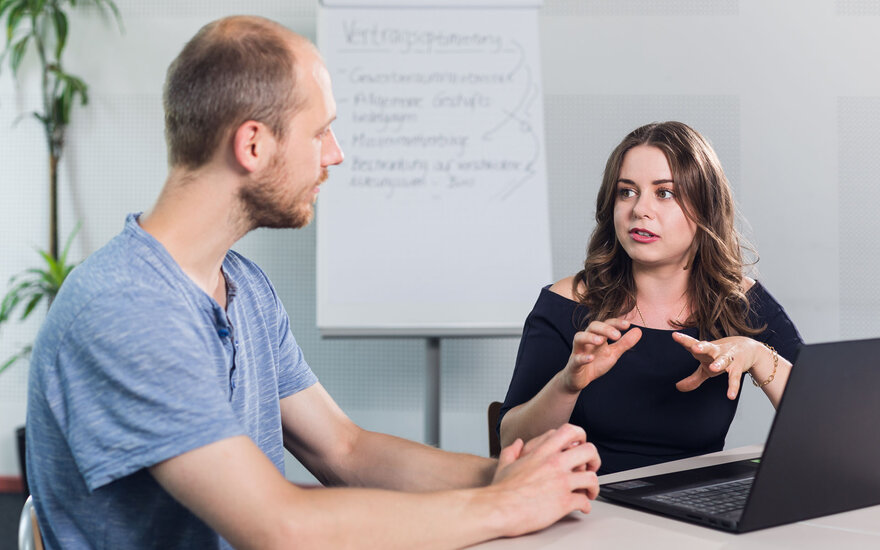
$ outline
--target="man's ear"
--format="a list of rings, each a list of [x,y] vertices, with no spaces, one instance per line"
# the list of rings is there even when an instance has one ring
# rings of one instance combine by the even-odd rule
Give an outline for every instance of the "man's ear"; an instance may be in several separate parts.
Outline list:
[[[246,171],[250,173],[258,170],[267,165],[274,154],[276,146],[276,141],[269,128],[259,122],[250,120],[243,123],[238,127],[233,136],[233,151],[236,162]]]

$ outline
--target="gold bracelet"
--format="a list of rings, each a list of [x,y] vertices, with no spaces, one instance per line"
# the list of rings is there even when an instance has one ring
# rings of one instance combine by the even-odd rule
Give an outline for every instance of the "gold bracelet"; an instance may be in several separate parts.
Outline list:
[[[753,385],[759,388],[762,388],[774,380],[778,365],[778,361],[779,357],[777,352],[774,347],[762,342],[763,345],[771,352],[773,364],[773,370],[771,374],[764,382],[758,383],[750,371],[749,372]]]

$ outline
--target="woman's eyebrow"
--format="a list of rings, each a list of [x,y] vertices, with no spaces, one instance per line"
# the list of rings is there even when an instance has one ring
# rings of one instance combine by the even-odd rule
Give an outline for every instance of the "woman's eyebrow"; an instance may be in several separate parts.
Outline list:
[[[674,179],[660,179],[652,182],[653,185],[659,185],[669,183],[674,183]],[[624,178],[620,178],[616,181],[619,183],[623,183],[633,185],[637,185],[634,181]]]

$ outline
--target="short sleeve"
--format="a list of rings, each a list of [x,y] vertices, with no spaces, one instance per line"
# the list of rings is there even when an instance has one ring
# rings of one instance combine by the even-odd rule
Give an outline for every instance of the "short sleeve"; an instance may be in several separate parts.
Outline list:
[[[275,338],[278,352],[277,361],[277,377],[279,399],[283,399],[315,384],[318,380],[305,359],[303,351],[297,343],[292,333],[289,316],[275,289],[264,272],[254,264],[248,262],[247,265],[259,275],[254,279],[259,281],[253,290],[257,293],[262,310],[275,319],[276,334],[269,333],[269,338]],[[239,257],[241,262],[246,262],[243,258]]]
[[[231,408],[225,390],[224,373],[218,372],[215,359],[217,353],[222,353],[222,345],[203,324],[193,322],[194,310],[186,304],[174,303],[148,289],[130,290],[114,295],[104,295],[92,301],[77,314],[65,334],[58,349],[57,391],[46,394],[52,413],[64,433],[74,459],[90,491],[134,472],[209,443],[244,433]]]
[[[804,341],[793,322],[778,301],[761,285],[756,285],[756,291],[752,297],[752,302],[751,306],[753,323],[757,326],[767,325],[764,332],[758,335],[757,339],[775,348],[779,355],[794,363]]]
[[[315,384],[318,380],[306,361],[302,350],[297,343],[291,331],[289,318],[282,304],[277,300],[279,324],[279,374],[278,378],[279,396],[282,399],[309,387]]]

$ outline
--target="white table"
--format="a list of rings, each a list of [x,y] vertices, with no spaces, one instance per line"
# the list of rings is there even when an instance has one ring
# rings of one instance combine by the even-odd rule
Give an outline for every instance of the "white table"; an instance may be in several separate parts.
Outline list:
[[[597,500],[592,503],[592,510],[589,514],[573,513],[541,532],[510,539],[498,539],[473,547],[481,550],[496,549],[627,549],[669,550],[744,549],[752,550],[771,549],[823,550],[880,549],[880,506],[871,507],[743,534],[732,534]],[[604,483],[757,457],[761,454],[762,446],[755,445],[658,465],[601,476],[599,482]]]

